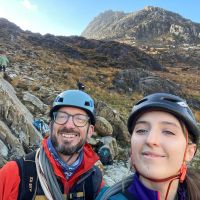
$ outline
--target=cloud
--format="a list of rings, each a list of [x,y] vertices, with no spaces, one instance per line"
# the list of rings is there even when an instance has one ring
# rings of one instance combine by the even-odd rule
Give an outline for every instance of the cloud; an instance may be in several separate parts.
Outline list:
[[[0,17],[5,17],[6,15],[6,10],[4,8],[0,7]]]
[[[28,10],[37,10],[37,6],[31,3],[30,0],[24,0],[21,2],[24,8]]]
[[[20,26],[21,29],[26,30],[30,30],[30,22],[29,24],[28,20],[24,19],[22,20],[17,20],[16,23],[19,27]]]

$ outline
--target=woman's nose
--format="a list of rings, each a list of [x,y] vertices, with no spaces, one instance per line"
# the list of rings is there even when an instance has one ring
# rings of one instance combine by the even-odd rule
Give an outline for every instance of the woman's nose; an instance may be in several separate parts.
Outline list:
[[[159,135],[157,130],[153,129],[152,130],[151,129],[147,135],[146,139],[146,143],[150,146],[154,146],[159,144]]]

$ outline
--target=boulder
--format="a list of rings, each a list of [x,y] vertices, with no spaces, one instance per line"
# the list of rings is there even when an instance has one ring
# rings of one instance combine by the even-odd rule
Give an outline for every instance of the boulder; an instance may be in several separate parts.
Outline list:
[[[104,136],[111,136],[113,132],[113,130],[112,126],[105,118],[98,116],[96,118],[95,130],[98,134],[99,135],[103,137]]]
[[[113,134],[111,135],[120,141],[129,142],[130,142],[130,137],[127,129],[126,124],[124,120],[120,114],[114,110],[105,103],[101,101],[96,101],[96,104],[97,116],[100,116],[108,120],[108,122],[112,125],[113,129]]]

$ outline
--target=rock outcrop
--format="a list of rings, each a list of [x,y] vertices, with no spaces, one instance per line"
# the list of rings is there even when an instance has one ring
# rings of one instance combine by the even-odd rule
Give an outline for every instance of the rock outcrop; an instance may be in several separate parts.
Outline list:
[[[2,78],[0,78],[0,135],[0,140],[2,148],[1,147],[0,153],[1,157],[3,157],[1,165],[9,159],[24,155],[26,153],[26,149],[22,146],[30,147],[39,145],[41,140],[41,135],[35,129],[32,124],[33,120],[33,116],[28,110],[20,101],[16,95],[13,87],[6,81]]]
[[[171,93],[177,95],[183,95],[183,93],[180,85],[178,85],[171,81],[155,76],[150,72],[142,69],[136,69],[138,68],[134,69],[126,70],[118,72],[113,80],[113,84],[118,91],[121,92],[126,92],[131,93],[136,92],[144,94],[142,95],[147,95],[156,92],[166,92]]]

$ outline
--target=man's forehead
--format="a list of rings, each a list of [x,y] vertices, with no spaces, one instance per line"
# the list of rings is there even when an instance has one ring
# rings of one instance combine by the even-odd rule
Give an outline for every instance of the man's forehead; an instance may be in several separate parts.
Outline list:
[[[72,114],[82,114],[87,115],[86,111],[85,111],[82,109],[77,107],[69,106],[64,106],[58,109],[58,111],[70,112],[68,113]]]

